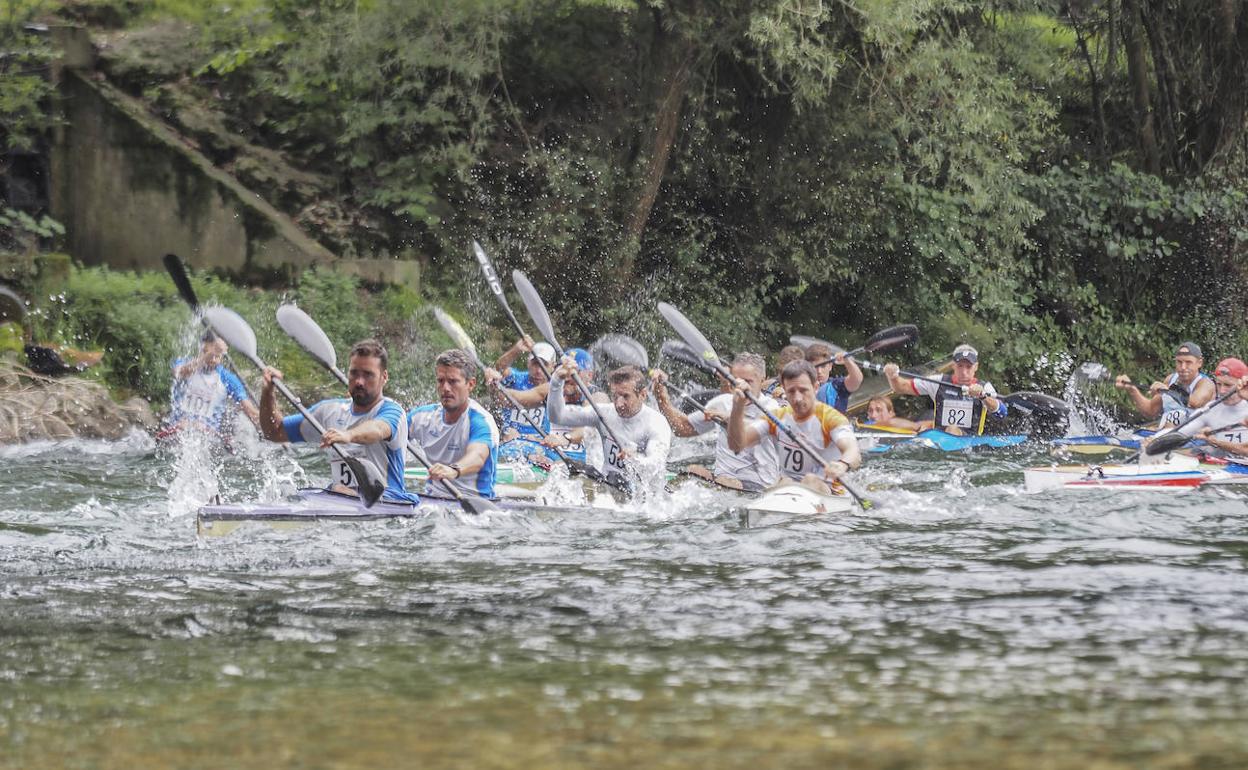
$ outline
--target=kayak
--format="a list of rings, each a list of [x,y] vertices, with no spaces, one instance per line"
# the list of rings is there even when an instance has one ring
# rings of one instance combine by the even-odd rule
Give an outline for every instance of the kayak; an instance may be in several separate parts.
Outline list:
[[[917,433],[901,432],[884,432],[877,429],[856,432],[861,448],[864,438],[872,442],[872,446],[864,451],[880,453],[900,447],[917,447],[938,449],[942,451],[959,451],[982,447],[1000,448],[1020,445],[1027,441],[1029,437],[1025,435],[954,435],[941,430],[929,429]]]
[[[197,513],[197,531],[202,536],[226,535],[249,522],[263,523],[277,529],[299,528],[327,521],[349,522],[408,519],[427,515],[435,511],[463,510],[458,502],[449,498],[422,497],[420,505],[396,502],[380,501],[368,509],[357,496],[317,488],[299,490],[293,499],[285,502],[269,503],[212,504],[201,507]],[[508,513],[538,513],[559,515],[585,512],[589,507],[564,506],[532,501],[501,499],[493,502],[499,509]]]
[[[542,467],[521,460],[499,463],[496,467],[495,490],[499,497],[522,497],[531,496],[530,492],[543,485],[549,478],[551,472]],[[404,478],[410,488],[421,489],[428,479],[428,471],[423,465],[405,467]],[[668,470],[667,478],[669,482],[677,477],[677,473]],[[583,476],[581,478],[589,484],[594,483]]]
[[[747,526],[756,527],[770,520],[824,514],[845,513],[852,509],[854,502],[852,497],[847,494],[823,494],[799,484],[786,484],[765,491],[747,501],[739,507],[744,513]]]
[[[1198,458],[1176,454],[1163,462],[1143,464],[1061,465],[1035,467],[1024,470],[1024,487],[1026,492],[1033,493],[1062,488],[1123,488],[1168,491],[1180,491],[1196,488],[1210,479],[1212,471],[1228,472],[1213,466],[1203,466]]]
[[[1068,437],[1052,440],[1050,443],[1052,454],[1073,454],[1097,456],[1106,456],[1116,451],[1127,452],[1139,450],[1141,446],[1141,439],[1154,435],[1155,431],[1143,430],[1127,436],[1119,437],[1104,435],[1091,435]]]

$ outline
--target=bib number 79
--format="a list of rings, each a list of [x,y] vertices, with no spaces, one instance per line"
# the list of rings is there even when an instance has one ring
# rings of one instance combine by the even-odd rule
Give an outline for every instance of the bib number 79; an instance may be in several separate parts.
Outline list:
[[[784,459],[783,464],[785,468],[796,473],[800,473],[804,472],[804,461],[805,453],[799,448],[784,446]]]

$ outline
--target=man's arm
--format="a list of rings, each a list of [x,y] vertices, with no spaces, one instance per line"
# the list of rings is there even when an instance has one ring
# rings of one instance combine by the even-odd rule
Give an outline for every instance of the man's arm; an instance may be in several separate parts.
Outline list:
[[[493,368],[501,372],[505,372],[522,352],[532,350],[534,344],[533,340],[526,335],[514,344],[497,359]]]
[[[756,430],[745,424],[745,405],[747,401],[743,390],[749,386],[742,382],[735,387],[732,409],[729,415],[727,428],[728,444],[730,449],[735,453],[739,453],[759,443],[760,437]]]
[[[514,390],[508,389],[507,391],[516,401],[520,406],[526,409],[530,409],[542,406],[546,401],[549,394],[550,383],[545,383],[526,390]]]
[[[685,437],[699,435],[687,416],[673,405],[666,388],[667,374],[659,369],[655,369],[650,372],[657,407],[672,429],[676,436]]]
[[[1160,416],[1162,401],[1160,394],[1146,396],[1133,384],[1128,376],[1124,374],[1117,377],[1115,381],[1115,388],[1126,391],[1136,409],[1147,418],[1154,419]]]
[[[258,411],[259,426],[265,439],[273,442],[284,443],[288,442],[288,436],[283,425],[283,416],[277,405],[273,378],[281,378],[281,372],[268,366],[264,371],[262,377],[262,386]]]
[[[555,371],[555,379],[551,381],[549,393],[546,400],[548,415],[551,423],[563,426],[578,427],[597,425],[597,419],[591,406],[572,406],[565,403],[563,392],[563,368]]]
[[[1216,387],[1213,381],[1209,379],[1202,378],[1198,382],[1189,397],[1188,402],[1189,408],[1195,409],[1203,406],[1216,397]]]
[[[895,364],[890,363],[884,366],[883,373],[887,380],[892,391],[897,394],[910,395],[918,395],[914,380],[900,376],[899,371],[899,367]]]
[[[861,386],[864,380],[864,374],[853,358],[844,356],[844,353],[838,353],[836,357],[836,363],[844,365],[847,373],[843,384],[847,392],[852,393],[856,392]]]

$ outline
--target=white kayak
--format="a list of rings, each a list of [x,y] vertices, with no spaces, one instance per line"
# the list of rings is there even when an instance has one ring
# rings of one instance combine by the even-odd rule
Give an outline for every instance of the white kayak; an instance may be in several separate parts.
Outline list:
[[[763,492],[757,497],[750,499],[741,506],[745,513],[749,526],[756,526],[761,520],[775,516],[789,517],[848,512],[854,505],[853,498],[847,494],[822,494],[802,485],[796,484],[786,484]]]

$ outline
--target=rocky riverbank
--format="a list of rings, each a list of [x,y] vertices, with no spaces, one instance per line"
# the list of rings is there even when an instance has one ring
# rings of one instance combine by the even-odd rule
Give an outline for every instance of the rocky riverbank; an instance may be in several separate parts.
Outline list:
[[[36,374],[8,358],[0,358],[0,444],[11,444],[38,440],[55,440],[75,437],[107,439],[119,439],[134,428],[151,430],[158,422],[149,404],[137,396],[121,403],[116,402],[103,385],[76,377],[51,378]]]

